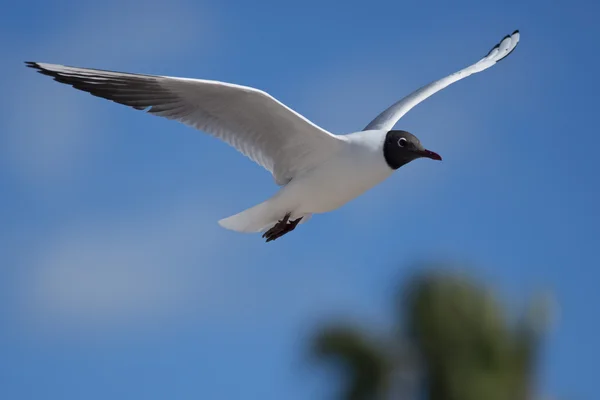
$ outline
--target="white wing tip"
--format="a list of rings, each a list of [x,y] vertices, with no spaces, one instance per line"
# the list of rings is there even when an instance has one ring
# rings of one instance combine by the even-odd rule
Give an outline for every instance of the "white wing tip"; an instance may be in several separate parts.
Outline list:
[[[519,30],[515,30],[512,34],[506,36],[497,44],[492,48],[484,58],[484,60],[489,60],[497,62],[505,58],[514,51],[518,44],[520,40],[520,34]]]

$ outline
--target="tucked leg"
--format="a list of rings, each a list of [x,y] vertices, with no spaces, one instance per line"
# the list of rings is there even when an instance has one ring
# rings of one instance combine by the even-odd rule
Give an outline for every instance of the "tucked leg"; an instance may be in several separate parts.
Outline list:
[[[270,229],[261,236],[266,239],[266,242],[272,241],[294,230],[302,218],[302,217],[292,221],[288,220],[291,214],[287,213],[282,220],[281,220]]]

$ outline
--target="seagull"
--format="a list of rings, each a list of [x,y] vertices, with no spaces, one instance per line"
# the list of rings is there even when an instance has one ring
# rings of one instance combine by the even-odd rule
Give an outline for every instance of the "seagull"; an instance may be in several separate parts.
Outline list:
[[[238,232],[261,233],[266,242],[273,241],[294,230],[299,223],[305,223],[315,214],[330,212],[354,199],[391,176],[394,171],[416,159],[423,158],[442,160],[441,156],[425,148],[416,136],[404,130],[393,130],[398,120],[414,107],[435,93],[460,80],[491,67],[511,53],[519,42],[520,34],[518,30],[506,36],[476,63],[438,80],[421,87],[390,106],[369,123],[363,130],[343,135],[333,134],[318,126],[265,92],[255,88],[218,81],[111,71],[37,62],[25,62],[27,66],[64,84],[99,97],[162,117],[180,122],[224,141],[270,172],[280,189],[266,201],[217,222],[223,227]]]

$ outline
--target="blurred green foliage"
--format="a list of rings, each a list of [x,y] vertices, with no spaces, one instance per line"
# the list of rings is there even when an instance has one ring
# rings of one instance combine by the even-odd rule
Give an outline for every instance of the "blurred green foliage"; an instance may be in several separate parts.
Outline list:
[[[541,339],[548,324],[550,310],[543,298],[534,298],[521,315],[513,316],[488,286],[465,274],[438,272],[434,270],[427,270],[409,279],[398,291],[394,333],[384,338],[377,338],[366,329],[340,324],[325,327],[318,331],[312,343],[312,354],[320,361],[330,362],[340,369],[343,380],[340,398],[350,400],[404,398],[402,399],[459,400],[530,400],[535,398],[535,376]],[[399,378],[407,372],[418,379],[412,387]]]

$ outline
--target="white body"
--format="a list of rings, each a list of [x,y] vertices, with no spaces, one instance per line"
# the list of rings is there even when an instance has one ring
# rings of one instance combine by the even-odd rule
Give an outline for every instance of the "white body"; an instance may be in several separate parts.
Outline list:
[[[422,101],[453,83],[489,68],[510,54],[516,47],[520,39],[519,31],[505,37],[484,57],[475,63],[443,78],[423,86],[389,107],[379,115],[362,131],[347,135],[335,135],[318,126],[265,92],[254,88],[222,82],[196,79],[126,73],[27,61],[28,66],[61,82],[100,97],[166,118],[175,120],[205,132],[226,142],[273,174],[276,183],[283,187],[273,197],[262,203],[218,222],[224,227],[241,232],[257,232],[269,229],[289,212],[291,221],[302,217],[301,223],[306,222],[312,214],[335,210],[389,177],[393,171],[385,162],[383,147],[385,136],[402,116]]]
[[[261,232],[270,228],[289,212],[291,220],[303,217],[302,223],[308,220],[312,214],[329,212],[338,208],[380,183],[394,172],[387,164],[383,156],[383,144],[387,131],[381,130],[373,131],[364,131],[342,136],[345,140],[334,155],[312,169],[303,172],[279,190],[275,195],[265,202],[218,222],[224,227],[242,232]]]
[[[315,168],[305,172],[283,187],[277,195],[284,202],[297,202],[293,210],[302,213],[324,213],[338,208],[378,184],[391,175],[393,171],[386,163],[383,157],[383,143],[387,131],[362,131],[345,136],[346,145],[341,148],[337,154]]]

